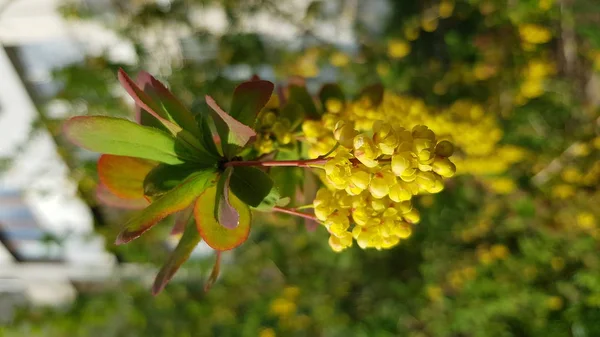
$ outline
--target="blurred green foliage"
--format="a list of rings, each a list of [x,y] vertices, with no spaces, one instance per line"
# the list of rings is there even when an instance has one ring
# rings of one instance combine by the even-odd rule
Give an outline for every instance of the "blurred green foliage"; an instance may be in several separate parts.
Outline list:
[[[336,80],[350,92],[380,80],[389,91],[418,97],[428,106],[441,108],[463,99],[480,104],[497,122],[504,135],[498,145],[512,144],[527,152],[525,157],[498,174],[464,174],[454,179],[440,195],[418,199],[424,217],[411,238],[390,251],[364,251],[355,246],[338,255],[329,249],[324,228],[308,232],[302,222],[283,216],[262,215],[255,221],[250,240],[227,257],[221,278],[209,293],[201,291],[210,260],[186,264],[187,275],[173,281],[159,297],[151,297],[148,285],[132,281],[112,285],[101,291],[80,294],[74,306],[61,310],[30,308],[23,311],[3,336],[408,336],[415,337],[438,336],[558,336],[591,337],[600,335],[600,261],[598,254],[600,235],[600,128],[597,90],[592,86],[600,69],[600,4],[591,0],[562,1],[544,0],[511,1],[493,0],[391,1],[378,30],[363,16],[370,4],[358,1],[353,27],[358,46],[339,46],[322,40],[312,25],[317,18],[333,19],[326,6],[315,1],[304,20],[296,23],[286,11],[285,1],[207,1],[175,0],[165,7],[149,1],[121,1],[109,26],[136,45],[139,62],[131,71],[151,67],[169,83],[170,89],[189,104],[209,92],[218,101],[226,98],[239,80],[230,75],[233,65],[274,80],[303,75],[309,83]],[[114,94],[117,66],[105,57],[96,57],[57,72],[57,78],[65,83],[59,97],[68,101],[85,100],[90,114],[130,114],[120,96]],[[140,41],[143,32],[155,26],[179,24],[192,29],[187,43],[200,46],[199,53],[158,64],[155,53]],[[242,18],[262,10],[299,26],[303,32],[299,48],[289,50],[284,44],[238,28]],[[106,246],[126,262],[157,263],[165,259],[168,249],[162,240],[169,226],[160,226],[129,246]],[[230,29],[217,37],[190,24],[189,8],[214,4],[224,6]],[[125,215],[106,209],[98,229],[111,243]],[[89,9],[70,5],[64,13],[96,20],[100,16]],[[90,191],[95,187],[95,172],[91,168],[80,182]],[[541,76],[531,69],[532,64],[550,69]],[[344,8],[345,1],[331,1],[339,10]]]

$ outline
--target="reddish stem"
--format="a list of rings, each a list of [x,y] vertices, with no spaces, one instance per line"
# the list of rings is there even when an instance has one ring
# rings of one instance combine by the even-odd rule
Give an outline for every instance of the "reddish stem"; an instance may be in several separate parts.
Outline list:
[[[255,166],[272,167],[276,166],[307,167],[312,167],[312,165],[324,165],[330,159],[326,158],[316,158],[318,159],[302,160],[290,160],[276,161],[278,160],[270,161],[231,161],[224,164],[225,167],[234,166]]]
[[[300,212],[293,209],[289,209],[276,206],[274,208],[273,206],[273,211],[277,212],[284,213],[300,217],[318,222],[320,221],[313,215]]]

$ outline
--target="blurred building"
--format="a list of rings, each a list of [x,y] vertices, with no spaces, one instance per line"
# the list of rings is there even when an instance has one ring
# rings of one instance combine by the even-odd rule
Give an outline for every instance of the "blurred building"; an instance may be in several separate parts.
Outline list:
[[[0,161],[4,164],[0,173],[0,321],[9,319],[15,304],[24,303],[57,305],[72,300],[76,293],[75,284],[93,281],[105,281],[111,277],[116,263],[114,256],[105,252],[103,239],[94,234],[92,216],[86,204],[78,198],[76,184],[69,179],[68,170],[58,154],[52,136],[44,129],[36,126],[39,117],[36,98],[50,97],[57,88],[50,75],[53,69],[82,59],[85,51],[73,36],[71,31],[57,11],[58,0],[0,0]]]

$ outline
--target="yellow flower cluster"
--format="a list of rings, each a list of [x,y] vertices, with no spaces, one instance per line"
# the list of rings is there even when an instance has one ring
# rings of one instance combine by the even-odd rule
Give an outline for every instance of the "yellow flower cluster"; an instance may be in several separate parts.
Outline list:
[[[255,128],[257,132],[256,140],[254,143],[254,148],[260,155],[269,153],[282,146],[288,145],[294,141],[292,131],[295,127],[289,119],[280,115],[278,95],[272,95],[270,100],[260,113]]]
[[[304,134],[309,144],[308,155],[313,158],[327,154],[336,144],[336,138],[349,149],[354,149],[354,137],[361,134],[357,143],[360,147],[357,155],[362,158],[361,162],[367,166],[374,165],[368,159],[375,154],[385,155],[399,140],[398,135],[405,137],[411,133],[407,130],[397,133],[401,126],[413,128],[419,125],[427,125],[437,136],[436,141],[449,141],[460,150],[460,155],[453,156],[453,161],[456,165],[458,174],[471,174],[479,176],[496,175],[502,174],[512,165],[526,158],[526,152],[520,148],[512,145],[499,145],[503,133],[494,114],[486,113],[481,105],[467,100],[459,100],[443,110],[429,107],[419,98],[393,94],[385,92],[382,103],[375,107],[366,99],[343,103],[333,100],[327,104],[328,110],[319,121],[306,121],[303,125]],[[509,193],[517,187],[506,179],[495,178],[486,180],[493,191],[500,193]],[[375,138],[365,137],[365,132],[372,132],[376,129],[380,130],[384,125],[382,136],[386,132],[385,127],[394,130],[393,137],[385,138],[384,142],[375,146],[373,142]],[[539,74],[544,70],[532,65],[530,73]],[[400,164],[400,156],[396,156],[396,165]],[[427,151],[422,154],[427,158]],[[406,171],[410,175],[413,171]]]
[[[329,243],[333,250],[340,251],[352,245],[353,237],[360,247],[382,249],[390,248],[411,234],[411,225],[419,221],[419,214],[410,202],[414,195],[440,192],[443,188],[443,178],[453,176],[457,168],[449,159],[454,150],[453,144],[446,140],[438,141],[433,131],[422,125],[417,125],[410,131],[379,120],[373,124],[372,135],[358,132],[352,121],[339,120],[334,128],[334,138],[341,146],[324,166],[327,188],[322,188],[318,193],[313,203],[316,216],[328,230],[331,235]]]

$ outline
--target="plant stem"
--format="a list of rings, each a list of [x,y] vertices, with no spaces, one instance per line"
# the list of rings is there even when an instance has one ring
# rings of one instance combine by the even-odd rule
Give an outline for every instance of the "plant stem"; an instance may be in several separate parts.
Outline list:
[[[284,213],[300,217],[318,222],[319,220],[313,215],[300,212],[294,209],[283,208],[281,207],[275,206],[274,208],[273,206],[273,211],[277,212]]]
[[[231,161],[224,164],[225,167],[234,166],[252,166],[273,167],[277,166],[300,167],[312,167],[318,165],[324,165],[330,159],[326,158],[318,158],[316,159],[305,160],[301,160],[265,161]]]

